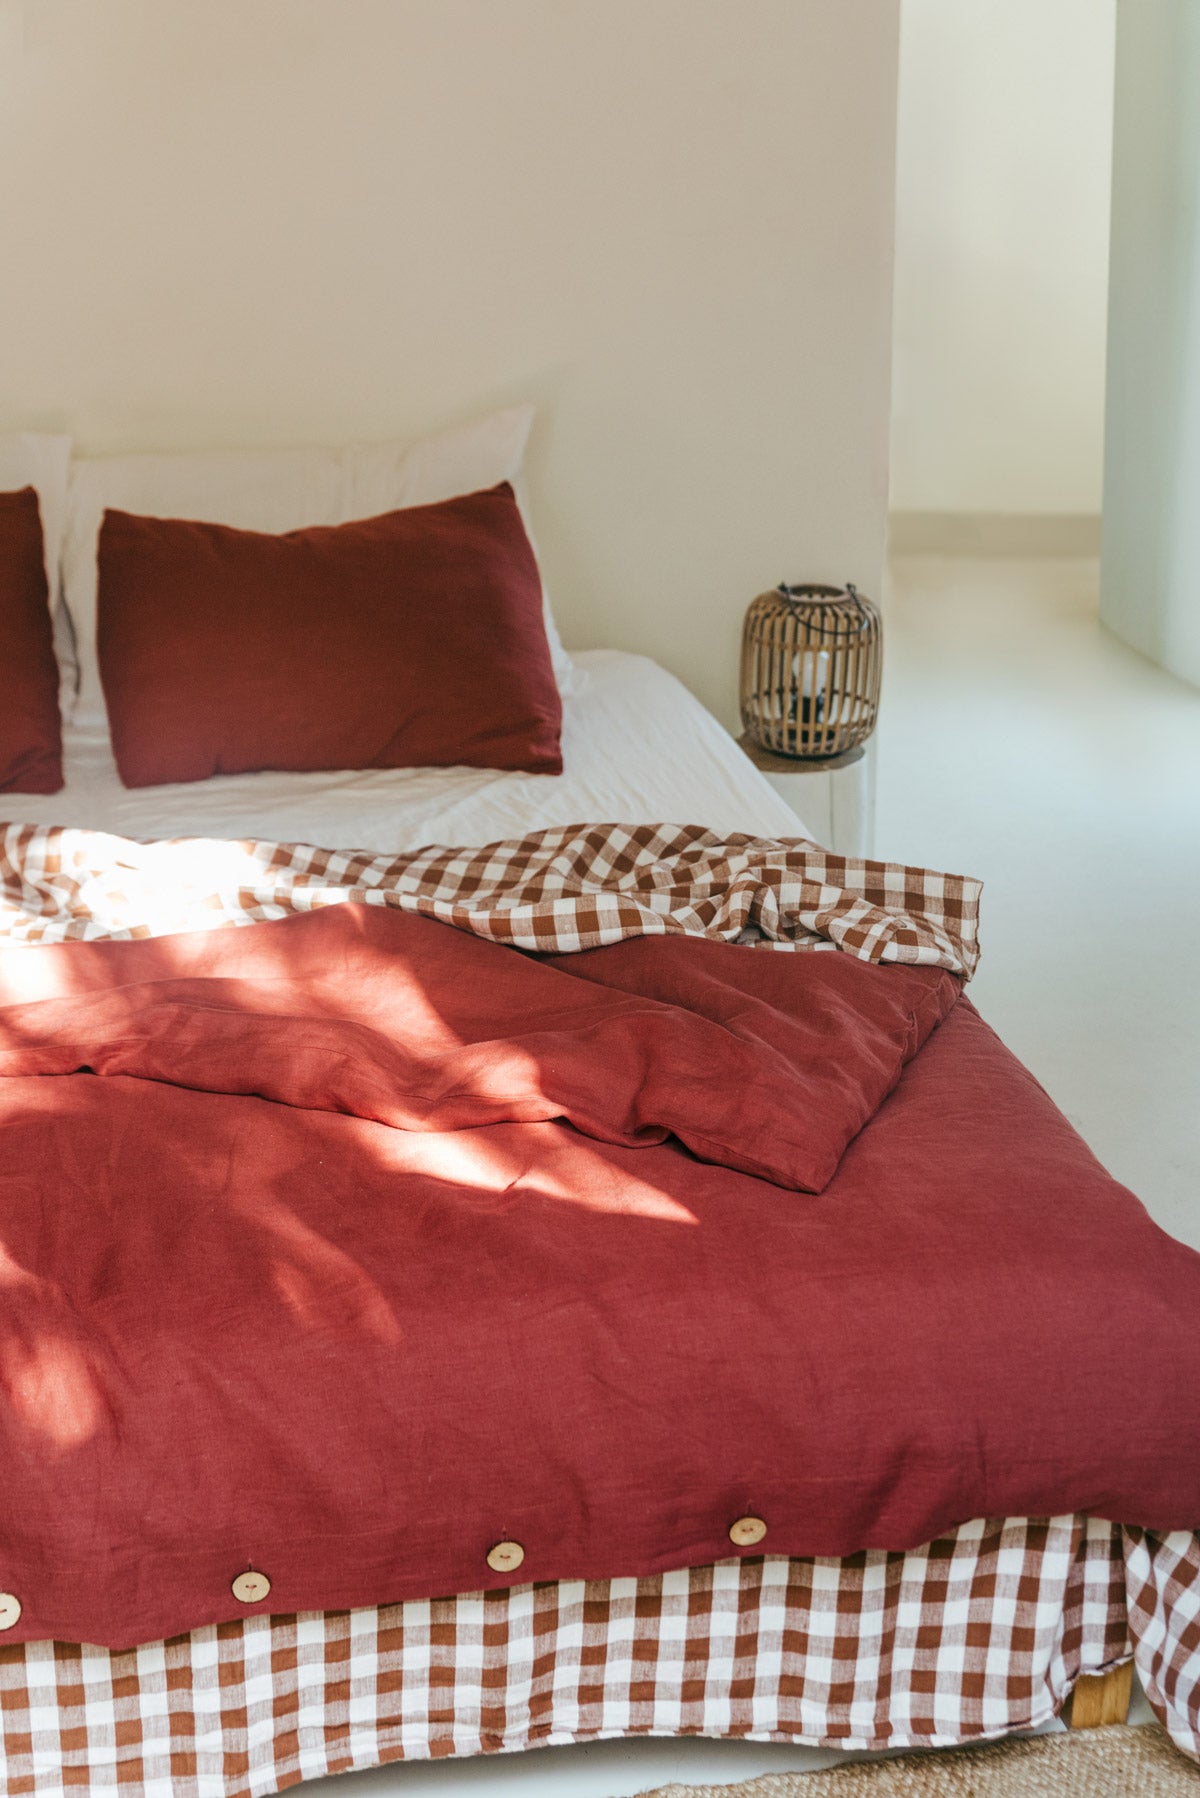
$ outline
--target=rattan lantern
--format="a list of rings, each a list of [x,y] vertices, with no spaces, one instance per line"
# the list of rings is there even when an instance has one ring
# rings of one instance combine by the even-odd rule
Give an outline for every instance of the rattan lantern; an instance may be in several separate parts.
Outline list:
[[[876,724],[881,683],[882,631],[879,611],[852,586],[781,585],[755,599],[748,608],[744,626],[740,676],[741,718],[747,738],[761,749],[797,760],[826,763],[857,758]]]

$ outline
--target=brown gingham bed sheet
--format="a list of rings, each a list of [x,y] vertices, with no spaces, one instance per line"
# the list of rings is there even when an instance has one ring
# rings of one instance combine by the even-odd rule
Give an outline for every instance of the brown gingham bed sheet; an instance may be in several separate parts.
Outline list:
[[[568,826],[478,848],[431,847],[393,857],[261,841],[186,839],[144,843],[88,830],[13,824],[0,830],[0,937],[27,944],[157,935],[256,922],[345,901],[396,906],[523,950],[567,954],[643,934],[679,933],[757,942],[777,948],[837,948],[866,960],[937,965],[969,977],[977,964],[979,881],[922,868],[840,857],[804,841],[717,836],[697,826],[603,824]]]
[[[235,1798],[356,1766],[640,1734],[724,1736],[873,1748],[948,1745],[1038,1724],[1059,1708],[1077,1678],[1134,1654],[1148,1696],[1181,1748],[1200,1756],[1200,1540],[1072,1518],[972,1523],[925,1549],[836,1560],[739,1560],[638,1581],[565,1582],[345,1613],[246,1619],[122,1653],[47,1642],[0,1648],[0,1773],[6,1793],[115,1788],[179,1798]],[[348,900],[401,906],[519,948],[569,953],[634,935],[677,931],[788,948],[836,948],[869,960],[927,963],[969,976],[978,961],[978,882],[932,871],[836,857],[806,842],[717,837],[696,827],[596,825],[555,830],[479,849],[430,848],[394,858],[272,843],[196,839],[144,844],[88,831],[15,824],[0,831],[0,937],[13,944],[152,935],[249,923]]]
[[[1042,1724],[1060,1707],[1077,1678],[1129,1657],[1130,1633],[1142,1683],[1182,1749],[1200,1753],[1199,1561],[1194,1536],[1150,1538],[1090,1519],[1066,1518],[970,1524],[927,1547],[902,1554],[866,1553],[843,1560],[741,1560],[638,1580],[549,1584],[343,1613],[248,1618],[122,1653],[45,1642],[0,1649],[0,1774],[6,1794],[48,1794],[70,1788],[190,1798],[270,1793],[306,1778],[379,1764],[636,1735],[696,1735],[870,1749],[943,1746]]]

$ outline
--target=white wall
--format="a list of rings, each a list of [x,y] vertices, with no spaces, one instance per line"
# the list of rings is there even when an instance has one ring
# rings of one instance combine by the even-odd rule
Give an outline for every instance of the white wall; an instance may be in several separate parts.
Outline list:
[[[402,436],[528,394],[541,404],[532,487],[547,571],[569,642],[613,642],[657,655],[731,718],[741,613],[753,594],[781,577],[854,578],[870,592],[881,580],[886,496],[897,0],[325,0],[0,0],[0,346],[0,427],[70,427],[87,451]]]
[[[1101,605],[1104,621],[1120,636],[1176,673],[1200,686],[1200,9],[1195,0],[1121,0],[1118,21],[1109,383]]]
[[[1115,0],[903,0],[898,138],[895,358],[892,507],[895,511],[1076,514],[1100,511]]]

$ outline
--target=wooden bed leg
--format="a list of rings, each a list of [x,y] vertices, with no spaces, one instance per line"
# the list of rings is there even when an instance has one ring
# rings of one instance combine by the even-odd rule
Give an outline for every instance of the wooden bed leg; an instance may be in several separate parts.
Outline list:
[[[1129,1710],[1132,1690],[1133,1664],[1130,1660],[1105,1674],[1080,1676],[1075,1686],[1070,1708],[1069,1727],[1076,1729],[1092,1728],[1126,1722]]]

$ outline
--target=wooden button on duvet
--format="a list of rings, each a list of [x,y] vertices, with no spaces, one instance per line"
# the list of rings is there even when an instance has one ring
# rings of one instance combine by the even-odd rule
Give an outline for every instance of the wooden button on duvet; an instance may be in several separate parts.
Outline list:
[[[245,1571],[233,1580],[231,1588],[234,1597],[242,1604],[255,1604],[265,1599],[271,1591],[271,1581],[265,1574],[255,1571]]]
[[[0,1593],[0,1630],[7,1630],[15,1626],[22,1614],[22,1607],[18,1598],[11,1593]]]
[[[488,1552],[486,1558],[487,1564],[494,1572],[512,1572],[521,1566],[525,1557],[525,1551],[520,1543],[505,1540],[497,1543]]]
[[[747,1515],[738,1519],[729,1527],[728,1534],[731,1542],[740,1547],[754,1546],[763,1540],[767,1532],[767,1526],[763,1520],[755,1516]]]

